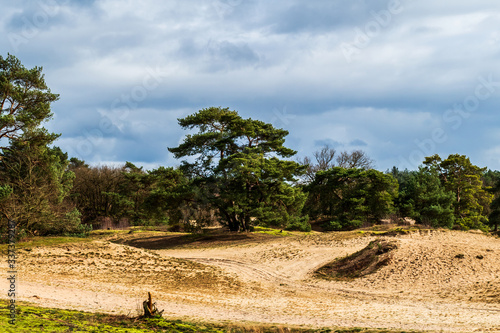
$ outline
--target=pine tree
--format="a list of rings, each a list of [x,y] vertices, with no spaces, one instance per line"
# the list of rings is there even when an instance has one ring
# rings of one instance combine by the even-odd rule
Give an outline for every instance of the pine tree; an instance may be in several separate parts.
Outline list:
[[[481,178],[486,168],[480,168],[472,164],[469,159],[464,155],[454,154],[443,160],[437,155],[427,157],[424,164],[428,170],[435,170],[439,175],[441,182],[445,189],[453,193],[454,197],[453,205],[454,209],[455,223],[463,229],[485,229],[485,226],[488,222],[487,213],[484,209],[491,203],[493,196],[484,188]]]
[[[169,148],[176,158],[195,157],[194,163],[184,159],[181,168],[191,179],[191,185],[197,188],[198,200],[207,201],[218,213],[222,221],[233,231],[250,229],[254,221],[265,224],[272,224],[282,226],[292,221],[296,222],[296,216],[290,219],[290,214],[295,215],[304,201],[298,198],[302,196],[299,189],[292,190],[290,184],[305,168],[295,162],[279,159],[292,157],[296,152],[284,146],[285,138],[288,132],[258,120],[244,119],[235,111],[224,108],[210,107],[179,120],[179,124],[185,129],[198,129],[197,133],[187,135],[183,143],[174,148]]]
[[[329,221],[325,224],[325,228],[336,230],[357,228],[364,222],[378,223],[381,219],[393,211],[393,202],[397,195],[398,183],[391,175],[384,174],[376,170],[350,169],[339,167],[334,167],[324,171],[319,171],[316,175],[314,181],[305,188],[309,195],[307,203],[307,211],[312,217]]]
[[[434,227],[444,227],[449,228],[453,227],[455,219],[453,207],[454,200],[454,196],[452,192],[445,189],[442,185],[436,170],[420,168],[412,182],[412,191],[408,193],[411,198],[413,207],[412,206],[410,217],[414,219],[419,223],[425,224]]]

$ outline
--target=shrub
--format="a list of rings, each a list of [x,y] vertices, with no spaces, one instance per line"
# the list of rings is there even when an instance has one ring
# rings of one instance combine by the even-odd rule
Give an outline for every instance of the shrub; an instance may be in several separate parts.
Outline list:
[[[337,220],[333,220],[323,224],[322,227],[327,231],[332,231],[351,230],[356,229],[361,227],[363,223],[362,221],[358,220],[341,221]]]
[[[488,231],[488,227],[486,226],[487,220],[485,217],[476,215],[474,216],[470,216],[462,218],[456,221],[456,225],[459,229],[463,230],[478,229],[484,231]]]
[[[291,231],[311,232],[311,225],[308,220],[309,220],[308,216],[306,216],[301,218],[297,217],[291,218],[291,220],[288,224],[285,229]]]

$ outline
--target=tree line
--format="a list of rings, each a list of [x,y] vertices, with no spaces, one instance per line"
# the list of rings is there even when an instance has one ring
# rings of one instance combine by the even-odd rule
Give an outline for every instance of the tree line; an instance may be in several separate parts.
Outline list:
[[[427,157],[418,170],[400,170],[395,167],[385,172],[374,170],[372,161],[363,151],[339,152],[327,146],[303,159],[293,159],[297,152],[285,146],[285,138],[289,132],[259,120],[245,119],[229,108],[208,107],[178,120],[180,126],[190,132],[179,146],[167,148],[180,162],[180,167],[162,167],[152,170],[146,170],[129,162],[120,167],[90,166],[84,161],[69,156],[54,144],[59,135],[47,131],[42,125],[52,117],[50,106],[60,97],[47,87],[40,66],[28,70],[12,54],[0,60],[0,228],[5,230],[8,220],[15,220],[21,235],[84,234],[100,226],[103,219],[118,221],[124,219],[133,225],[167,225],[174,229],[193,229],[216,222],[233,231],[247,231],[258,225],[305,231],[311,230],[311,222],[319,223],[325,230],[347,230],[370,224],[376,224],[387,218],[397,221],[409,218],[420,224],[445,228],[497,230],[500,219],[500,173],[473,165],[465,155],[453,154],[444,159],[437,155]]]

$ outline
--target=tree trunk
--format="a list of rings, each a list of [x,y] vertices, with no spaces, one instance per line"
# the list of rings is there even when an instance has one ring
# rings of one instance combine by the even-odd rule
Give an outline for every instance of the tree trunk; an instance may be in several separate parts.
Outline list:
[[[235,231],[235,232],[239,231],[239,223],[236,218],[227,212],[223,209],[219,207],[219,210],[226,218],[228,225],[230,231]]]
[[[231,218],[228,224],[230,231],[232,231],[236,232],[240,230],[240,224],[238,220],[236,219]]]
[[[249,215],[245,215],[244,224],[245,231],[249,231],[250,229],[250,225],[251,219]]]

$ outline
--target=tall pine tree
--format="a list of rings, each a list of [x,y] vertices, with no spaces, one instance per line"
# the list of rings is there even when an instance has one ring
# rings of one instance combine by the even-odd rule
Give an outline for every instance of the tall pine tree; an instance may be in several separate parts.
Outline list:
[[[247,230],[256,222],[281,226],[297,223],[297,215],[305,201],[300,189],[292,189],[290,183],[295,181],[295,177],[303,172],[305,168],[295,162],[282,159],[292,157],[296,152],[284,146],[285,138],[289,131],[275,128],[271,125],[258,120],[244,119],[235,111],[231,111],[227,108],[210,107],[178,120],[183,129],[198,129],[197,133],[187,135],[184,141],[177,147],[169,148],[176,158],[191,158],[182,162],[181,168],[191,179],[191,184],[198,189],[199,199],[207,201],[216,209],[221,219],[232,231]]]

